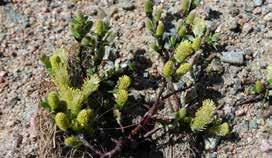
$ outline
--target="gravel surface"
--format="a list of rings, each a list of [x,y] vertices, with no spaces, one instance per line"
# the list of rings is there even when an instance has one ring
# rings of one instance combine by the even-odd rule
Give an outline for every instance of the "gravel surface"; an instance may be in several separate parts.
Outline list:
[[[37,157],[37,138],[34,121],[42,94],[41,84],[49,80],[39,58],[40,53],[50,54],[59,47],[65,47],[72,42],[68,27],[72,16],[78,10],[90,15],[108,18],[118,35],[117,42],[118,49],[125,55],[129,53],[134,53],[138,50],[148,50],[149,34],[145,31],[144,24],[143,0],[89,0],[78,2],[71,0],[14,0],[5,4],[0,3],[0,112],[0,157],[8,158],[13,157]],[[241,0],[237,1],[225,0],[205,0],[201,8],[207,19],[210,27],[220,33],[220,48],[215,53],[220,57],[213,61],[212,67],[222,73],[220,81],[212,88],[221,94],[216,100],[220,106],[218,113],[226,116],[233,129],[233,134],[223,140],[217,145],[218,139],[210,139],[211,144],[206,144],[205,156],[210,157],[272,157],[272,106],[262,101],[242,105],[236,104],[248,97],[246,90],[252,86],[257,78],[265,83],[265,67],[272,62],[272,0]],[[170,11],[177,9],[177,0],[164,0],[166,7]],[[170,157],[167,151],[164,157]],[[155,0],[159,3],[163,0]]]

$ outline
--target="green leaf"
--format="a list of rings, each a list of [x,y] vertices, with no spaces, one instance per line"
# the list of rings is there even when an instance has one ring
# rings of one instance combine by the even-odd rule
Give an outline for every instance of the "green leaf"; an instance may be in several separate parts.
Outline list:
[[[154,33],[154,27],[153,23],[150,19],[146,19],[145,24],[145,25],[147,29],[150,33]]]
[[[88,17],[83,15],[81,12],[78,12],[76,16],[73,18],[71,23],[70,24],[70,30],[73,36],[76,40],[80,42],[86,35],[88,32],[89,34],[90,29],[92,28],[93,22],[88,20]]]
[[[189,11],[190,7],[190,0],[182,0],[181,6],[181,10],[184,15],[187,15]]]
[[[165,31],[165,27],[163,22],[161,21],[160,20],[156,30],[156,36],[158,37],[162,37]]]
[[[88,126],[88,125],[93,118],[94,120],[95,115],[93,111],[94,110],[88,109],[84,109],[82,110],[78,113],[76,120],[77,120],[77,121],[82,127],[87,128]]]
[[[264,87],[263,83],[259,80],[258,79],[255,83],[255,85],[254,89],[255,93],[259,94],[263,92],[265,87]]]
[[[95,29],[95,33],[99,36],[104,36],[104,35],[106,31],[105,27],[105,23],[100,19],[99,18],[96,22]]]
[[[194,50],[194,51],[198,51],[199,50],[201,45],[202,39],[199,35],[197,38],[196,36],[193,40],[192,47]]]
[[[51,109],[48,103],[47,97],[45,100],[44,98],[41,102],[41,106],[46,109],[50,112],[51,112]]]
[[[55,118],[55,122],[56,124],[59,128],[60,129],[63,131],[67,131],[67,128],[68,130],[70,123],[69,125],[69,120],[66,114],[61,112],[60,112],[56,114]]]
[[[49,57],[44,54],[42,54],[40,58],[40,59],[45,66],[48,71],[51,72],[51,68],[52,68],[49,58]]]
[[[196,11],[194,10],[195,11],[191,11],[187,17],[186,16],[185,23],[188,25],[192,25],[195,19],[196,15]]]
[[[162,9],[159,8],[156,12],[154,18],[154,22],[156,23],[160,21],[162,13],[163,12]]]
[[[193,22],[192,29],[193,32],[196,37],[198,36],[201,37],[205,32],[206,28],[206,24],[205,20],[199,17],[195,17]]]
[[[192,9],[194,9],[200,5],[200,1],[202,0],[192,0],[192,4],[190,5],[192,5]]]
[[[49,93],[47,98],[48,102],[49,105],[52,111],[57,111],[55,110],[60,109],[60,102],[59,97],[57,92],[53,91]]]
[[[186,34],[187,30],[185,25],[182,24],[182,25],[178,27],[178,34],[180,38],[183,38]]]
[[[153,1],[151,0],[146,0],[144,4],[144,10],[147,15],[147,16],[151,17],[153,12]]]

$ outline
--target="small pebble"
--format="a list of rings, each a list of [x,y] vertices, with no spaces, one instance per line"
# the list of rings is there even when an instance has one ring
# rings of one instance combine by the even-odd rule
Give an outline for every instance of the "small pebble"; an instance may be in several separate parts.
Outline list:
[[[206,150],[215,149],[218,144],[220,140],[220,137],[211,137],[204,139],[204,144],[206,145],[204,145]]]
[[[254,9],[253,12],[254,15],[261,14],[262,12],[262,8],[260,7],[258,7]]]
[[[229,24],[229,29],[232,31],[236,32],[236,31],[239,27],[239,25],[236,19],[232,19],[230,20],[228,26]]]
[[[135,9],[135,5],[129,0],[121,0],[119,3],[121,8],[128,11],[131,11]]]
[[[231,51],[229,52],[222,52],[221,61],[232,64],[237,64],[239,65],[244,64],[244,53],[240,51]]]
[[[243,25],[242,32],[247,34],[250,33],[253,29],[252,24],[250,23],[246,23]]]
[[[260,150],[263,152],[272,152],[272,142],[270,142],[267,140],[262,140],[260,147]]]
[[[255,7],[256,6],[261,6],[263,2],[263,0],[254,0]]]
[[[258,120],[254,119],[250,121],[249,128],[253,129],[257,129],[258,127],[257,121]]]
[[[242,116],[246,114],[248,110],[248,106],[241,108],[235,111],[235,115],[238,116]]]
[[[271,22],[272,20],[272,12],[271,12],[267,14],[266,14],[263,19],[268,22]]]

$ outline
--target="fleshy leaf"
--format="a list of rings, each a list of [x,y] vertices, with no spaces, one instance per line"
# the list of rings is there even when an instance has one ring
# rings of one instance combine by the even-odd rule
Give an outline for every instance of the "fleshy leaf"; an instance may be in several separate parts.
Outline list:
[[[206,26],[205,20],[204,19],[199,17],[195,17],[193,22],[192,29],[193,32],[196,37],[198,36],[202,36],[205,32]]]

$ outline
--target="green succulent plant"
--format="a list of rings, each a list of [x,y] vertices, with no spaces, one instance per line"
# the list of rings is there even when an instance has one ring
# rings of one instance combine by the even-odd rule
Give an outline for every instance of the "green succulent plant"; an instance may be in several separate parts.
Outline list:
[[[106,157],[109,155],[115,156],[126,148],[126,144],[138,143],[139,138],[144,139],[145,135],[153,128],[149,124],[161,124],[165,127],[177,128],[178,131],[189,132],[193,134],[202,134],[202,132],[209,132],[208,134],[223,136],[227,135],[230,131],[229,123],[222,123],[222,120],[215,115],[215,104],[211,99],[204,100],[201,107],[196,110],[192,105],[182,101],[183,95],[190,89],[183,80],[187,78],[186,73],[190,72],[193,82],[191,83],[192,89],[196,87],[198,83],[196,71],[203,73],[195,69],[205,69],[205,63],[209,61],[204,59],[207,56],[199,50],[216,41],[210,39],[211,33],[207,30],[205,20],[199,16],[195,9],[199,4],[199,0],[183,0],[181,4],[181,9],[177,18],[167,18],[168,13],[159,7],[154,7],[155,2],[151,0],[145,0],[144,9],[147,16],[145,23],[146,28],[154,38],[151,44],[152,50],[156,52],[158,56],[163,63],[162,73],[157,75],[152,89],[156,94],[159,89],[157,98],[152,102],[144,90],[143,94],[138,86],[140,77],[144,76],[141,71],[135,71],[136,63],[131,63],[131,59],[126,59],[124,64],[120,60],[119,47],[116,48],[114,41],[114,33],[107,22],[100,19],[96,19],[95,24],[91,18],[79,12],[72,20],[70,26],[70,30],[76,46],[68,49],[63,48],[56,51],[50,56],[42,55],[41,59],[48,71],[50,76],[56,87],[56,90],[49,93],[46,99],[41,104],[48,109],[53,117],[54,122],[63,135],[65,145],[70,147],[82,149],[91,153],[98,157]],[[154,117],[167,103],[165,100],[169,99],[172,104],[172,95],[174,100],[173,112],[167,123]],[[106,149],[113,147],[114,142],[118,149],[114,148],[109,152],[100,151],[98,142]],[[133,124],[135,117],[142,119],[137,124]],[[131,75],[136,82],[132,84]],[[150,103],[150,107],[145,105]],[[145,108],[140,107],[144,104]],[[141,112],[145,112],[143,116]]]
[[[195,11],[191,11],[193,12],[190,12],[188,16],[186,17],[185,22],[187,25],[193,25],[194,20],[196,16],[196,12]]]
[[[194,38],[192,43],[192,47],[194,51],[198,51],[200,49],[201,43],[202,38],[198,36],[199,37]]]

